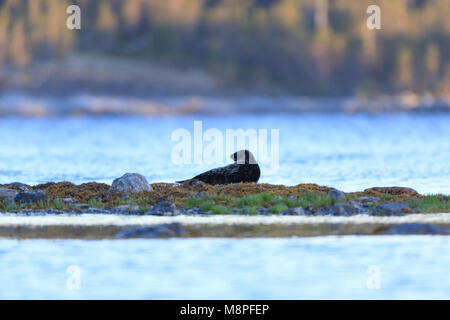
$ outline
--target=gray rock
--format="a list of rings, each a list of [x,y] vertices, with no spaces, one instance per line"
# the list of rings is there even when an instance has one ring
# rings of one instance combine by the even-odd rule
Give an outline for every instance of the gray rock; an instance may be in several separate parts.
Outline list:
[[[170,202],[164,202],[166,203],[162,203],[152,206],[149,211],[148,211],[143,214],[147,215],[168,216],[174,216],[179,214],[180,213],[180,209]]]
[[[337,203],[332,206],[331,209],[333,211],[333,215],[338,216],[350,216],[359,214],[359,209],[354,206],[350,204],[344,203]]]
[[[314,213],[312,214],[319,215],[334,215],[334,211],[332,207],[333,206],[325,206],[327,207],[322,207],[315,210],[314,209],[310,209],[308,210]]]
[[[143,191],[149,191],[153,190],[147,181],[145,177],[139,174],[135,173],[127,173],[121,177],[114,180],[109,190],[110,192],[114,192],[114,191],[129,195],[139,193]]]
[[[292,215],[296,216],[301,215],[305,215],[305,212],[303,208],[302,207],[299,207],[295,208],[291,208],[286,210],[282,212],[282,215]]]
[[[130,204],[128,205],[122,205],[114,208],[114,210],[113,210],[115,214],[134,215],[140,214],[140,208],[138,205]]]
[[[336,200],[341,200],[346,199],[346,194],[345,196],[344,192],[338,190],[333,188],[327,192],[327,195],[331,197]]]
[[[382,230],[380,233],[387,234],[431,234],[450,235],[450,228],[437,226],[431,224],[415,223],[406,223],[404,224],[396,225]]]
[[[7,201],[12,203],[19,192],[16,190],[12,189],[2,188],[0,186],[0,202]]]
[[[288,199],[295,200],[297,199],[297,196],[293,195],[289,195],[288,198]]]
[[[180,214],[189,215],[208,215],[212,213],[204,211],[199,208],[195,207],[191,208],[184,208],[180,210]]]
[[[358,210],[358,214],[369,214],[370,212],[370,207],[369,209],[370,204],[368,203],[362,203],[355,201],[351,200],[347,202]]]
[[[378,205],[372,208],[371,213],[371,215],[386,215],[384,216],[401,215],[405,213],[403,212],[409,208],[406,204],[405,204],[401,202],[390,202],[392,203],[387,203]]]
[[[12,183],[6,184],[6,186],[10,187],[14,187],[19,189],[21,191],[26,191],[31,189],[28,185],[18,182],[14,182]]]
[[[377,197],[361,196],[359,197],[357,197],[356,200],[363,203],[365,205],[370,205],[380,200],[381,199]]]
[[[187,233],[187,230],[179,223],[172,223],[168,224],[161,224],[152,226],[144,227],[137,227],[127,228],[117,233],[115,237],[118,238],[144,238],[167,237],[171,237],[183,235]]]
[[[40,201],[44,202],[48,202],[48,198],[44,191],[37,189],[39,190],[34,190],[24,191],[17,194],[15,198],[15,201],[21,203],[36,203]]]
[[[72,198],[55,198],[55,200],[63,203],[68,204],[76,203],[76,199]]]

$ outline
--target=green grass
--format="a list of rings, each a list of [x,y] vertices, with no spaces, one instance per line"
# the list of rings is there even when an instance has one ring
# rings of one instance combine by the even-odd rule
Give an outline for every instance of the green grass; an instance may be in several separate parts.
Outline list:
[[[258,208],[265,207],[269,208],[269,212],[276,214],[280,213],[289,208],[301,207],[305,208],[310,205],[316,207],[322,207],[333,204],[334,200],[325,194],[315,193],[306,193],[299,196],[298,198],[292,199],[285,197],[276,196],[266,192],[248,195],[239,198],[232,197],[228,195],[205,195],[201,197],[191,198],[186,199],[183,204],[183,208],[188,208],[197,207],[204,211],[210,211],[214,214],[227,214],[231,213],[231,208],[234,208],[241,212],[245,211],[249,215],[260,213]]]
[[[92,207],[95,208],[102,208],[103,206],[103,204],[101,200],[94,198],[90,200],[88,204]]]
[[[16,211],[20,209],[20,206],[17,204],[9,202],[11,201],[4,200],[2,203],[1,207],[1,211],[6,212]]]
[[[262,206],[266,203],[270,202],[271,201],[275,198],[275,196],[269,193],[260,193],[258,194],[246,195],[241,198],[232,198],[232,203],[237,207],[254,206]]]
[[[269,212],[274,214],[278,214],[288,209],[288,206],[286,204],[280,203],[278,204],[276,204],[270,207],[269,208]]]
[[[214,205],[211,209],[211,213],[214,214],[231,214],[232,209],[225,206],[219,205]]]
[[[259,209],[255,207],[248,207],[244,208],[245,212],[249,215],[257,215],[259,213]]]
[[[70,207],[66,204],[58,200],[55,199],[51,199],[53,200],[50,200],[48,206],[57,210],[64,210],[69,208]]]
[[[142,215],[149,210],[149,206],[147,205],[140,205],[139,207],[139,211],[140,215]]]
[[[450,212],[450,198],[440,194],[435,195],[429,195],[425,196],[421,199],[414,199],[409,201],[410,208],[414,209],[420,212]]]

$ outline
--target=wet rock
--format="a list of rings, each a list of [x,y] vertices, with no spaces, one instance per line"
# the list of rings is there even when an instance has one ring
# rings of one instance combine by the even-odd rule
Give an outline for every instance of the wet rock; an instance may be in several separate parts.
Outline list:
[[[187,208],[183,209],[180,210],[180,214],[189,215],[207,215],[211,213],[209,212],[204,211],[199,208],[195,207],[191,208]]]
[[[350,204],[344,203],[336,203],[338,204],[334,204],[331,208],[333,215],[338,216],[350,216],[359,214],[359,209],[354,206]]]
[[[166,203],[162,203],[152,206],[149,211],[148,211],[143,214],[147,215],[168,216],[174,216],[179,214],[180,213],[180,209],[170,202],[164,202]]]
[[[381,199],[377,197],[363,196],[359,196],[361,197],[357,197],[356,200],[363,203],[365,205],[370,205],[379,201]]]
[[[41,190],[37,189],[38,190],[30,190],[21,192],[16,195],[15,200],[16,202],[23,203],[36,203],[41,201],[42,202],[46,203],[48,200],[48,198],[45,192]]]
[[[144,227],[137,227],[127,228],[119,232],[114,236],[117,238],[146,238],[165,237],[169,237],[180,236],[186,234],[187,230],[179,223],[172,223],[168,224],[161,224],[152,226]]]
[[[14,200],[16,196],[19,192],[17,190],[4,188],[0,187],[0,202],[7,201],[11,203],[15,201]]]
[[[363,203],[351,200],[348,203],[354,207],[354,208],[358,210],[358,213],[356,214],[369,214],[370,212],[370,204],[372,203]]]
[[[305,215],[305,212],[303,208],[302,207],[298,207],[296,208],[291,208],[286,210],[282,212],[282,215],[290,215],[294,216]]]
[[[309,209],[309,211],[311,211],[316,215],[334,215],[334,211],[332,207],[330,206],[325,206],[327,207],[323,207],[313,210],[315,209]]]
[[[95,214],[109,214],[110,212],[102,208],[89,208],[85,210],[84,213]]]
[[[135,173],[127,173],[121,177],[114,180],[109,190],[111,192],[119,192],[123,194],[127,194],[127,195],[139,193],[143,191],[149,191],[153,190],[147,181],[145,177],[139,174]]]
[[[404,214],[409,208],[406,204],[399,202],[390,202],[392,203],[387,203],[378,205],[372,208],[371,213],[373,215],[380,215],[385,216],[400,215]]]
[[[117,214],[139,214],[140,212],[140,207],[137,205],[130,204],[128,205],[122,205],[115,208],[114,207],[114,212]]]
[[[431,224],[415,223],[408,223],[402,224],[386,228],[381,230],[380,233],[385,234],[431,234],[450,235],[450,228],[437,226]]]
[[[331,197],[336,200],[342,200],[346,199],[346,195],[341,191],[333,188],[327,192],[327,195]]]

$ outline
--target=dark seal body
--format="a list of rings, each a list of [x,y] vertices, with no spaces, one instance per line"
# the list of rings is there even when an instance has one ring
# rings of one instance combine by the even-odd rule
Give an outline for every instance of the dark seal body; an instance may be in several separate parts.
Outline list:
[[[219,184],[224,184],[246,182],[257,182],[260,177],[260,169],[258,164],[238,164],[234,163],[227,166],[210,170],[196,176],[189,180],[198,180],[210,184],[214,185]]]
[[[191,179],[176,182],[181,183],[189,183],[195,181],[201,181],[205,183],[213,185],[247,182],[258,182],[261,173],[259,165],[257,164],[253,155],[247,150],[241,150],[234,153],[230,156],[234,163],[223,167],[213,169],[200,174]]]

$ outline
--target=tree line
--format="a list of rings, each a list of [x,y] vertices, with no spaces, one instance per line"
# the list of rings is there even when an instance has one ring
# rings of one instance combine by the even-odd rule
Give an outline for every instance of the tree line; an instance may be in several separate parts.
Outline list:
[[[223,0],[0,0],[0,64],[22,68],[30,66],[36,61],[60,57],[75,52],[90,52],[163,62],[180,67],[198,67],[217,75],[227,84],[241,88],[258,89],[314,95],[343,95],[359,93],[389,93],[407,90],[421,93],[450,94],[450,8],[448,0]],[[82,30],[67,30],[66,25],[66,7],[74,3],[81,8]],[[381,30],[369,30],[366,25],[367,7],[375,2],[381,9]]]

